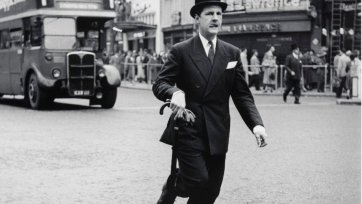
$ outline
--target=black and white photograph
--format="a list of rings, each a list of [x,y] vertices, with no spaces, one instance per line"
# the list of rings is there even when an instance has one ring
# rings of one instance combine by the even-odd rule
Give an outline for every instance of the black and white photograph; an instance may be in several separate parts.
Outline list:
[[[0,0],[0,203],[11,204],[280,204],[361,204],[361,94],[361,0]]]

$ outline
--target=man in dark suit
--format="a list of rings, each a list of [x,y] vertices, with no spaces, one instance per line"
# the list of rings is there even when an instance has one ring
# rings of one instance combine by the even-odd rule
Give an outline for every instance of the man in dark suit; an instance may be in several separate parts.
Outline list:
[[[300,103],[299,99],[301,94],[300,87],[301,76],[302,66],[302,62],[299,56],[300,52],[299,51],[299,47],[297,44],[293,44],[292,43],[291,48],[292,53],[286,57],[285,66],[287,72],[286,79],[286,88],[284,92],[283,97],[284,102],[287,102],[287,97],[290,91],[293,89],[293,93],[295,97],[295,99],[294,103],[296,104],[300,104]]]
[[[242,74],[243,70],[240,58],[240,49],[217,38],[222,21],[222,13],[228,5],[218,0],[196,0],[195,4],[191,9],[190,13],[199,28],[198,35],[173,46],[169,52],[168,57],[153,86],[153,91],[156,97],[163,101],[171,98],[171,108],[174,114],[170,117],[170,121],[183,116],[185,108],[191,110],[196,117],[187,117],[186,120],[192,120],[194,124],[180,123],[177,137],[174,146],[179,164],[179,171],[175,186],[165,184],[162,194],[158,202],[160,204],[173,203],[177,194],[189,197],[188,204],[205,204],[214,203],[220,191],[224,173],[225,159],[228,148],[230,124],[229,105],[229,100],[231,96],[238,111],[246,124],[256,137],[259,147],[262,147],[267,135],[261,118],[255,105],[253,97]],[[169,134],[160,140],[172,145]]]

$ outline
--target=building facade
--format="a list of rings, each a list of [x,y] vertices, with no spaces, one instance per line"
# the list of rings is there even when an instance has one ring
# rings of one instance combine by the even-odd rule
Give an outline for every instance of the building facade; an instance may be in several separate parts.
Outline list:
[[[315,34],[312,28],[312,20],[309,14],[309,8],[310,4],[309,0],[227,0],[228,7],[223,18],[223,24],[219,35],[220,39],[224,40],[240,48],[247,48],[250,56],[252,49],[257,49],[260,53],[264,53],[270,45],[275,47],[278,58],[283,59],[290,51],[290,45],[294,42],[300,43],[301,47],[306,49],[312,47],[312,38]],[[194,5],[194,0],[161,0],[162,12],[161,23],[164,34],[164,43],[165,49],[169,48],[171,45],[186,39],[194,35],[196,31],[193,20],[189,13],[190,8]],[[319,42],[313,46],[321,46]]]
[[[240,48],[248,48],[249,57],[252,49],[258,50],[261,58],[271,45],[275,47],[275,54],[279,63],[284,63],[285,56],[290,53],[290,45],[297,42],[302,50],[306,49],[315,48],[321,44],[318,43],[312,43],[312,39],[316,31],[312,29],[312,20],[308,13],[310,2],[307,0],[294,0],[289,1],[283,0],[279,1],[275,0],[259,1],[253,0],[228,0],[228,8],[224,16],[222,29],[220,38]]]
[[[333,61],[333,57],[337,54],[339,49],[343,48],[346,50],[361,50],[361,0],[326,0],[321,4],[322,10],[322,21],[321,23],[324,28],[323,36],[326,40],[325,41],[325,45],[330,48],[329,51],[329,57],[331,64]]]
[[[115,40],[115,45],[119,47],[118,49],[129,50],[133,50],[138,51],[142,49],[148,49],[154,51],[159,52],[163,49],[162,45],[159,41],[163,39],[161,27],[156,25],[160,25],[160,1],[148,0],[119,0],[116,4],[115,9],[117,12],[117,17],[114,23],[113,36]]]

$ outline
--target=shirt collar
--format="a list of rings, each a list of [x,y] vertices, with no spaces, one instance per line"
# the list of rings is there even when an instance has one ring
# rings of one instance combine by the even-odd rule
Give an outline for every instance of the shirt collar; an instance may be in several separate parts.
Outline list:
[[[208,51],[209,47],[208,42],[209,42],[205,37],[200,34],[202,33],[199,33],[200,38],[203,46],[205,50],[207,49]],[[217,37],[213,37],[215,38],[211,40],[213,44],[215,50],[216,46],[215,46],[217,41]]]
[[[297,55],[293,52],[292,55],[293,53],[294,58],[299,59],[299,56]]]

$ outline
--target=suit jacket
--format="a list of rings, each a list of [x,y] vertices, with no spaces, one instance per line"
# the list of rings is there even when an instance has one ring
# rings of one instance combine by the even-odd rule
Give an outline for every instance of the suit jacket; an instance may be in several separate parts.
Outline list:
[[[196,116],[196,122],[191,126],[184,123],[180,125],[178,133],[178,140],[182,140],[183,144],[190,145],[191,148],[202,148],[206,141],[211,154],[225,154],[228,148],[230,124],[229,105],[229,98],[231,96],[237,109],[247,126],[251,130],[257,125],[263,125],[260,115],[255,105],[253,97],[242,75],[243,70],[240,58],[240,52],[238,48],[219,39],[217,40],[216,49],[213,66],[209,61],[203,47],[199,35],[172,46],[167,59],[160,72],[153,86],[153,91],[156,97],[163,101],[170,99],[175,91],[181,90],[185,92],[186,108],[192,111]],[[170,119],[161,141],[172,145],[172,135],[174,122]],[[229,62],[236,62],[236,66],[226,69]]]
[[[289,80],[293,79],[296,80],[300,80],[301,78],[302,63],[300,59],[296,59],[293,55],[294,54],[291,54],[286,57],[285,66],[289,68],[290,69],[295,72],[295,75],[293,77],[289,71],[287,73],[286,79]]]

